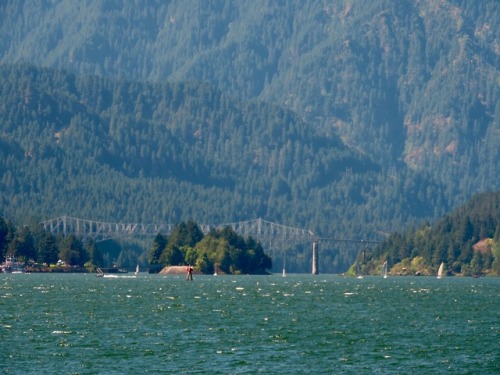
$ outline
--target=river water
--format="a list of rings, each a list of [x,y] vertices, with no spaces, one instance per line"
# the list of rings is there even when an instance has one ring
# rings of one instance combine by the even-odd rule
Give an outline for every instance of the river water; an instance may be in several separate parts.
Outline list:
[[[256,374],[500,374],[500,278],[480,278],[388,277],[345,278],[334,275],[208,276],[197,276],[190,282],[183,277],[141,274],[137,277],[98,278],[91,274],[1,274],[0,279],[0,374],[11,374]]]

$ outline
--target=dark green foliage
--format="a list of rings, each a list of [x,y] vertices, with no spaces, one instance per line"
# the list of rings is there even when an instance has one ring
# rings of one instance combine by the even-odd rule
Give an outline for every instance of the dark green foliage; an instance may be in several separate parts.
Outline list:
[[[197,224],[191,220],[177,225],[168,238],[157,234],[149,253],[157,255],[151,259],[158,259],[157,263],[163,266],[193,265],[203,273],[211,274],[215,271],[230,274],[263,274],[272,268],[272,260],[265,254],[261,245],[251,238],[246,239],[238,234],[228,227],[210,231],[205,237]]]
[[[36,253],[35,242],[34,238],[29,228],[26,226],[21,229],[22,230],[17,231],[15,236],[9,243],[7,249],[7,254],[22,260],[35,259],[37,255]]]
[[[263,273],[272,268],[272,260],[265,254],[261,245],[251,238],[246,239],[238,234],[228,227],[224,228],[210,232],[207,237],[212,238],[218,245],[216,248],[216,254],[214,255],[214,248],[207,250],[212,250],[212,261],[215,267],[226,273],[241,273],[246,274],[259,273]],[[207,247],[199,246],[205,251]],[[207,257],[211,258],[210,252]]]
[[[89,257],[94,256],[97,263],[93,263],[95,266],[99,264],[104,267],[117,267],[127,269],[134,269],[138,263],[143,265],[148,264],[147,254],[142,254],[144,251],[144,246],[140,246],[131,241],[125,241],[117,239],[109,239],[95,243],[91,240],[89,240],[84,244],[89,251]],[[90,251],[95,245],[97,253],[93,253],[94,250]]]
[[[189,221],[181,223],[175,226],[173,230],[168,239],[168,244],[173,246],[180,247],[186,246],[190,247],[194,247],[197,243],[203,239],[203,233],[198,225],[194,221],[190,220]]]
[[[393,265],[419,257],[423,258],[420,271],[426,272],[437,269],[443,261],[450,272],[455,273],[480,275],[484,273],[499,274],[495,266],[498,262],[498,234],[500,230],[500,192],[478,194],[466,204],[458,208],[438,221],[433,227],[427,225],[408,232],[404,235],[396,234],[391,235],[387,240],[374,251],[371,262],[374,270],[378,264],[386,260]]]
[[[445,207],[443,188],[418,173],[408,172],[387,178],[380,165],[371,159],[343,146],[338,138],[321,136],[290,112],[260,103],[240,105],[216,91],[204,86],[177,84],[149,85],[74,77],[66,73],[16,66],[3,69],[6,90],[15,94],[5,96],[4,105],[11,110],[0,113],[5,118],[3,137],[14,153],[7,153],[0,165],[4,172],[1,182],[4,192],[2,204],[5,212],[15,215],[14,206],[6,204],[14,199],[20,207],[30,202],[31,215],[52,216],[50,212],[78,212],[78,216],[109,221],[148,222],[178,222],[186,216],[211,224],[257,217],[264,217],[296,226],[305,226],[320,232],[342,231],[347,236],[375,236],[374,230],[385,229],[410,218],[433,215],[437,203]],[[131,99],[136,97],[148,104],[139,121],[127,109],[132,108]],[[346,211],[353,216],[364,215],[356,230],[349,223],[354,217],[345,216]],[[389,197],[392,207],[379,210]],[[27,84],[31,95],[19,95]],[[9,113],[18,113],[19,119],[9,119]],[[396,208],[401,212],[394,218],[390,210]],[[366,205],[373,207],[368,213],[365,209]],[[74,91],[63,91],[69,86]],[[16,220],[24,219],[17,213]]]
[[[30,224],[20,228],[15,226],[9,221],[0,216],[0,264],[8,257],[14,257],[20,261],[28,263],[48,266],[57,264],[59,260],[71,266],[84,266],[91,270],[97,267],[110,267],[115,266],[132,269],[139,263],[145,265],[147,264],[147,259],[141,255],[143,251],[141,247],[130,242],[122,244],[114,240],[108,240],[97,243],[90,239],[83,241],[71,235],[56,237],[49,232],[44,230],[40,224],[31,219]]]
[[[88,254],[89,260],[91,264],[97,267],[104,267],[105,265],[102,254],[98,248],[97,244],[92,240],[88,240],[85,246],[86,249]]]
[[[55,239],[49,232],[40,238],[38,246],[38,253],[37,260],[42,263],[49,264],[56,264],[58,260],[58,251]]]
[[[0,216],[0,264],[8,257],[14,257],[23,262],[31,261],[50,264],[54,264],[57,262],[59,249],[57,240],[50,232],[46,232],[36,223],[17,228],[9,221]]]
[[[164,247],[159,258],[159,263],[165,265],[174,265],[174,266],[186,264],[194,264],[195,257],[187,255],[188,250],[195,246],[203,237],[203,233],[197,224],[190,220],[191,221],[181,223],[175,226]],[[155,242],[154,247],[156,247],[157,240]]]
[[[7,248],[12,236],[11,231],[14,228],[10,226],[8,222],[5,221],[3,217],[0,217],[0,256],[2,260],[5,259],[6,253]]]
[[[167,241],[165,237],[160,234],[157,234],[150,249],[148,261],[151,266],[155,266],[160,264],[160,257],[165,246]]]
[[[59,248],[59,259],[63,261],[67,264],[73,266],[83,266],[89,259],[89,255],[84,247],[82,242],[71,234],[63,239]]]
[[[244,100],[258,98],[290,108],[326,133],[337,131],[347,143],[372,155],[384,165],[395,167],[402,158],[410,168],[426,171],[439,181],[445,172],[445,182],[452,178],[450,197],[454,197],[453,205],[460,203],[474,191],[487,189],[492,170],[497,171],[499,130],[490,124],[498,124],[498,59],[495,51],[500,7],[496,0],[430,3],[407,0],[392,2],[380,0],[363,3],[292,1],[268,4],[210,0],[205,1],[129,2],[110,8],[97,1],[80,4],[64,1],[49,5],[29,1],[22,4],[9,0],[0,9],[3,53],[1,57],[4,62],[26,61],[75,71],[80,74],[158,82],[173,81],[206,82],[226,93]],[[151,110],[150,102],[142,97],[131,97],[127,104],[137,121]],[[115,101],[109,98],[118,91],[97,94],[94,88],[92,101],[100,111]],[[183,90],[174,90],[169,98],[175,111],[185,98]],[[462,179],[464,167],[472,178]],[[71,82],[61,82],[63,88],[71,88]],[[124,90],[119,97],[125,97],[130,93]]]

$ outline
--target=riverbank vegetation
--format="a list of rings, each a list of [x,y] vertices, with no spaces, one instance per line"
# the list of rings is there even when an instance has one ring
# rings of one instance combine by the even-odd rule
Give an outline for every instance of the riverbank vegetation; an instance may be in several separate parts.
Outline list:
[[[154,273],[166,266],[192,265],[200,272],[207,274],[263,274],[272,269],[273,259],[266,255],[262,246],[252,238],[244,238],[229,227],[214,228],[205,235],[195,221],[187,221],[176,225],[169,236],[158,234],[147,249],[112,240],[96,243],[91,240],[83,241],[73,236],[54,236],[36,223],[22,227],[16,227],[9,221],[0,216],[0,255],[2,260],[12,256],[31,266],[34,272],[58,272],[62,267],[85,268],[92,272],[97,267],[111,267],[117,264],[121,267],[132,268],[140,261],[142,267],[149,267]],[[469,276],[500,275],[500,192],[478,194],[466,204],[444,216],[433,225],[427,223],[404,233],[394,233],[372,251],[362,251],[346,274],[356,274],[356,263],[363,274],[381,274],[384,261],[389,263],[389,275],[435,275],[441,262],[446,264],[446,274]],[[304,262],[303,254],[288,252],[288,263]]]
[[[433,225],[427,223],[413,230],[403,233],[394,233],[372,253],[360,253],[357,260],[366,274],[380,274],[385,260],[390,266],[390,273],[400,275],[435,275],[441,263],[445,264],[446,273],[450,275],[476,276],[489,275],[500,276],[500,192],[478,194],[467,203],[441,218]],[[350,271],[354,273],[354,265]]]
[[[14,226],[11,221],[0,216],[0,263],[4,261],[7,257],[15,258],[26,265],[28,271],[33,272],[65,272],[70,269],[74,272],[81,272],[85,269],[91,271],[97,266],[103,266],[103,258],[94,241],[90,240],[84,242],[78,238],[72,235],[66,236],[55,236],[43,229],[38,223],[34,223],[20,227]]]
[[[141,258],[143,266],[148,266],[153,273],[166,266],[173,266],[191,264],[200,272],[210,274],[215,272],[223,274],[265,274],[272,266],[272,259],[265,254],[262,246],[252,238],[244,238],[228,227],[212,230],[205,236],[199,226],[192,221],[184,222],[177,225],[169,236],[157,234],[149,252],[149,259],[144,260],[139,249],[132,249],[130,244],[123,245],[113,240],[97,243],[90,239],[84,241],[72,235],[64,236],[54,236],[35,223],[19,228],[15,227],[11,222],[0,216],[0,256],[2,261],[8,258],[15,258],[26,265],[26,270],[32,272],[81,272],[85,270],[93,273],[97,267],[108,267],[125,264],[131,266],[137,264]]]

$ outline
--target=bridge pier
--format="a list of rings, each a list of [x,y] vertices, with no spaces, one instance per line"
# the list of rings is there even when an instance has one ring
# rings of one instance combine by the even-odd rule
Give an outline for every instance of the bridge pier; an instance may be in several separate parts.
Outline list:
[[[318,261],[318,242],[314,241],[312,245],[312,273],[313,275],[317,275],[319,274]]]

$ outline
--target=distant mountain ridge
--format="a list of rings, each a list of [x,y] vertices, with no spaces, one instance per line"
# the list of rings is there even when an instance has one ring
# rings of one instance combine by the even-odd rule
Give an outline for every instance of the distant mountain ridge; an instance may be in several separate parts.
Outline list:
[[[221,0],[152,2],[92,1],[80,3],[64,0],[52,2],[10,1],[0,6],[1,27],[0,60],[4,62],[26,62],[71,70],[78,73],[156,82],[171,81],[205,82],[230,95],[244,101],[255,98],[289,108],[324,133],[338,135],[347,144],[372,156],[386,168],[409,168],[425,172],[446,186],[453,205],[464,202],[474,192],[499,188],[498,167],[500,135],[499,122],[500,4],[495,0],[425,1],[372,1],[368,3],[345,1],[234,2]]]
[[[2,207],[6,215],[21,217],[17,207],[8,203],[17,200],[24,209],[31,208],[35,214],[53,217],[66,214],[98,220],[144,222],[174,222],[192,217],[201,222],[228,222],[263,217],[328,232],[331,220],[348,215],[361,215],[367,203],[375,208],[367,215],[375,217],[381,214],[375,207],[383,203],[381,198],[395,189],[405,191],[390,204],[407,207],[400,212],[406,218],[432,215],[433,205],[440,196],[439,187],[418,174],[386,179],[378,162],[344,146],[338,138],[321,136],[289,111],[261,103],[241,104],[207,86],[183,84],[145,84],[88,77],[77,77],[67,72],[23,66],[2,66],[0,72],[4,93],[0,115],[4,158],[1,162],[3,197]],[[341,219],[337,225],[345,226],[348,220]],[[386,220],[392,220],[391,215],[382,214]]]

